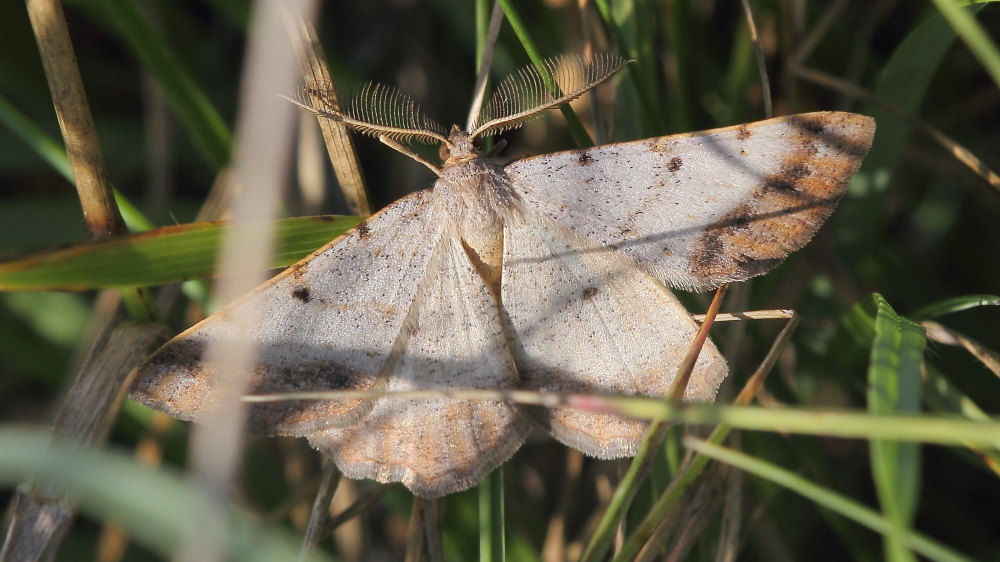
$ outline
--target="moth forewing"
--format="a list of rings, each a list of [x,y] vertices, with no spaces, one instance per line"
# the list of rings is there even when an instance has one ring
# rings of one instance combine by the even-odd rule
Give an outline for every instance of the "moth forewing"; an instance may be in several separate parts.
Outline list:
[[[444,224],[437,206],[431,204],[429,193],[423,190],[396,202],[288,269],[238,301],[173,338],[139,367],[131,398],[182,419],[199,421],[214,398],[213,374],[207,370],[203,357],[208,340],[231,337],[236,328],[227,320],[236,306],[258,309],[262,322],[248,331],[260,350],[260,358],[251,375],[250,392],[257,394],[345,389],[374,390],[385,387],[388,374],[385,368],[427,268]],[[289,401],[251,405],[248,424],[255,433],[301,435],[323,427],[353,423],[371,409],[371,400],[348,399],[321,401]]]
[[[524,203],[603,248],[626,253],[668,285],[684,289],[704,290],[765,273],[791,253],[806,244],[833,210],[872,142],[875,122],[869,117],[844,112],[816,112],[712,130],[587,148],[532,157],[513,162],[503,169]]]

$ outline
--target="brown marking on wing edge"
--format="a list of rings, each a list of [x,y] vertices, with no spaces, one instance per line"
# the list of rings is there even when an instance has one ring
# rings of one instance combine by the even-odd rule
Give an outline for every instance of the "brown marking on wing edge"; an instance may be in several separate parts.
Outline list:
[[[371,228],[366,220],[360,223],[357,227],[358,234],[361,239],[365,239],[369,237],[371,233]]]
[[[672,172],[676,172],[680,170],[683,164],[682,158],[678,156],[673,156],[670,160],[667,167],[668,171]]]
[[[210,378],[207,373],[203,361],[205,343],[202,339],[189,338],[172,341],[158,350],[140,366],[134,382],[130,390],[130,397],[141,403],[164,411],[174,417],[190,421],[201,410],[203,400],[211,391]]]
[[[791,146],[798,147],[779,164],[777,172],[763,177],[746,201],[721,219],[707,226],[706,231],[692,248],[688,266],[693,276],[709,287],[762,274],[774,267],[790,253],[804,246],[833,211],[870,145],[874,129],[868,118],[852,116],[842,121],[828,117],[802,116],[788,121],[792,128]],[[818,157],[820,147],[825,148],[826,156]]]
[[[741,141],[745,141],[752,137],[753,133],[747,126],[746,124],[741,124],[737,131],[737,139]]]
[[[594,161],[594,158],[587,152],[583,150],[578,151],[577,163],[582,166],[587,165]]]
[[[291,277],[297,281],[301,280],[307,271],[310,261],[306,261],[304,260],[292,265],[286,270]]]

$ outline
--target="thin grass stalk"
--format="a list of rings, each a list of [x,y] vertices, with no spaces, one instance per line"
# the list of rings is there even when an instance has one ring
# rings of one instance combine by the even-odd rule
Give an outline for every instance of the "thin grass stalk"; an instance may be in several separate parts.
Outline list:
[[[300,562],[308,557],[309,553],[315,548],[326,533],[326,527],[330,517],[331,501],[337,489],[341,474],[332,460],[328,458],[324,458],[321,474],[320,484],[313,501],[305,535],[303,539],[299,557]]]
[[[234,172],[242,193],[233,201],[234,231],[223,240],[220,266],[223,276],[216,289],[221,302],[231,302],[263,280],[272,247],[272,229],[249,225],[254,221],[267,221],[274,215],[290,158],[289,149],[294,122],[293,107],[275,96],[275,91],[290,91],[295,83],[295,55],[288,42],[277,3],[265,0],[256,3],[242,82]],[[205,351],[208,368],[217,375],[219,402],[192,431],[192,467],[204,495],[212,500],[192,521],[177,554],[178,560],[216,561],[226,558],[227,531],[230,503],[229,496],[239,459],[246,413],[245,405],[236,406],[240,395],[244,393],[257,351],[250,339],[237,336],[232,340],[212,343]],[[312,17],[316,4],[308,0],[288,0],[283,4],[302,18]],[[233,322],[244,332],[257,323],[253,310],[233,317]],[[226,275],[239,270],[260,272],[258,274]]]
[[[340,122],[316,115],[334,172],[350,213],[356,216],[369,217],[373,210],[354,142],[348,127]],[[314,107],[339,107],[334,82],[315,29],[311,23],[285,11],[284,15],[289,34],[296,51],[307,92]],[[317,92],[324,92],[322,99]]]
[[[627,540],[616,560],[628,560],[630,556],[636,556],[669,513],[674,511],[690,485],[694,483],[701,474],[707,464],[707,458],[699,454],[687,460],[678,474],[647,514],[643,521]],[[747,404],[751,402],[778,358],[798,324],[798,317],[793,312],[785,326],[779,334],[765,358],[734,400],[734,404]],[[733,429],[723,423],[713,431],[707,440],[711,443],[721,443]]]
[[[477,31],[476,40],[476,79],[473,91],[473,96],[466,122],[466,131],[471,131],[480,113],[487,89],[489,75],[496,46],[503,20],[503,13],[499,3],[494,2],[487,22],[486,13],[486,0],[476,0]]]
[[[764,115],[765,119],[769,119],[773,117],[773,108],[772,104],[770,83],[766,67],[766,61],[751,8],[748,0],[741,0],[741,4],[747,24],[754,53],[760,79],[761,91],[764,108]]]
[[[913,114],[879,97],[865,88],[823,72],[803,67],[793,68],[794,73],[803,79],[841,92],[851,97],[869,102],[903,120],[909,125],[934,141],[974,173],[982,178],[991,187],[1000,193],[1000,175],[986,164],[983,160],[952,138]]]
[[[818,485],[797,474],[745,453],[689,437],[685,441],[687,446],[700,454],[730,465],[776,483],[803,496],[817,504],[832,510],[866,527],[882,534],[889,532],[890,523],[885,518],[875,511],[847,497]],[[915,552],[932,560],[944,562],[971,562],[971,559],[923,535],[910,530],[903,536],[904,544]]]
[[[408,537],[405,562],[438,562],[444,560],[441,541],[442,527],[442,499],[429,499],[414,497]]]
[[[86,97],[72,44],[60,3],[53,0],[28,0],[26,4],[69,159],[88,232],[91,238],[105,238],[128,232],[118,210]],[[108,323],[89,353],[58,409],[53,425],[53,434],[68,438],[79,444],[100,443],[105,440],[122,401],[132,367],[154,346],[163,341],[163,333],[157,325],[116,324]],[[0,551],[0,560],[32,560],[53,557],[58,550],[72,517],[73,509],[61,489],[25,483],[20,486],[16,494],[4,545]],[[133,318],[147,322],[157,317],[149,295],[140,289],[125,289],[119,292]]]
[[[1000,51],[983,28],[976,20],[971,12],[952,0],[931,0],[944,17],[991,77],[996,85],[1000,88]]]
[[[506,538],[505,523],[504,470],[502,465],[489,475],[478,485],[479,527],[479,562],[502,562],[506,560],[505,547]]]
[[[533,65],[537,69],[549,91],[558,94],[558,89],[553,78],[542,63],[543,58],[534,43],[527,29],[510,0],[497,0],[501,6],[506,17],[526,52]],[[593,146],[592,140],[576,114],[568,104],[563,104],[560,109],[566,121],[574,141],[581,147]]]

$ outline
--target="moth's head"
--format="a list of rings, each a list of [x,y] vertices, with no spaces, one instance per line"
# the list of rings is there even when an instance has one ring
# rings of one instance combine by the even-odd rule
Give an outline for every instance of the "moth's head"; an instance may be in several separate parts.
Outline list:
[[[545,59],[535,66],[528,66],[510,75],[498,84],[493,94],[465,132],[455,126],[447,136],[443,127],[428,117],[412,98],[398,89],[371,82],[359,85],[338,85],[335,92],[332,83],[319,88],[307,88],[308,99],[289,100],[319,116],[342,122],[360,132],[377,137],[390,146],[420,161],[436,172],[441,172],[403,145],[415,142],[438,143],[442,164],[445,168],[468,161],[481,155],[474,143],[476,139],[490,136],[518,127],[549,109],[565,104],[606,80],[631,61],[610,53],[596,53],[588,59],[575,55],[564,55]]]
[[[443,167],[445,168],[466,162],[482,156],[482,153],[476,145],[474,137],[469,133],[460,129],[458,125],[453,125],[447,140],[440,145],[439,154]]]

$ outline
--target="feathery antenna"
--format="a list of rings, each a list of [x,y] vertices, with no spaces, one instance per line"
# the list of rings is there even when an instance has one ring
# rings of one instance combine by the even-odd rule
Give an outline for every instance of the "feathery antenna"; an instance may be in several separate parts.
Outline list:
[[[559,91],[554,93],[546,87],[546,81],[535,67],[527,66],[508,76],[497,87],[488,104],[484,107],[470,133],[473,138],[488,134],[494,134],[517,127],[539,115],[543,111],[571,101],[609,78],[631,61],[610,53],[595,53],[589,64],[580,55],[563,55],[542,60],[542,64],[552,77]]]
[[[397,142],[448,143],[445,128],[427,116],[411,97],[397,88],[374,82],[367,82],[359,84],[338,84],[336,90],[340,105],[339,109],[332,106],[314,106],[306,99],[286,98],[300,107],[317,115],[342,122],[362,133],[379,138],[385,137]],[[307,93],[316,95],[321,99],[329,96],[328,91],[333,91],[333,84],[328,84],[320,88],[310,88]]]

